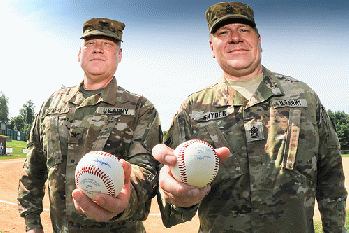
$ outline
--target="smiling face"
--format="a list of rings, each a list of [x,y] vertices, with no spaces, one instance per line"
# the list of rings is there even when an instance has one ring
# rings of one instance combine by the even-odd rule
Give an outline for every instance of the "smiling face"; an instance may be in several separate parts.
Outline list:
[[[214,34],[210,34],[210,47],[213,53],[213,57],[216,58],[218,63],[223,70],[226,76],[230,78],[251,78],[256,76],[262,72],[261,57],[261,37],[251,26],[239,23],[232,23],[221,26]]]
[[[112,78],[122,57],[122,49],[120,48],[120,44],[118,44],[113,40],[106,37],[92,37],[85,40],[82,47],[80,48],[78,60],[81,66],[85,73],[85,85],[87,82],[94,83],[108,81]]]

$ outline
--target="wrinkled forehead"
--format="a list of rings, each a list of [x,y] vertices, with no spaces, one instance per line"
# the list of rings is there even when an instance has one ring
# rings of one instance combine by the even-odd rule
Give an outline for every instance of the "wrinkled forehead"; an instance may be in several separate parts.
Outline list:
[[[213,34],[218,30],[223,27],[230,24],[235,24],[243,26],[247,26],[253,28],[256,32],[257,30],[258,29],[254,26],[250,24],[248,20],[234,18],[230,18],[225,20],[224,20],[217,24],[216,24],[211,33],[212,34]]]
[[[94,40],[105,40],[110,41],[114,43],[119,46],[121,46],[121,42],[123,41],[106,36],[100,35],[96,35],[98,36],[91,36],[84,39],[83,38],[83,43],[81,44],[86,44],[86,42]]]

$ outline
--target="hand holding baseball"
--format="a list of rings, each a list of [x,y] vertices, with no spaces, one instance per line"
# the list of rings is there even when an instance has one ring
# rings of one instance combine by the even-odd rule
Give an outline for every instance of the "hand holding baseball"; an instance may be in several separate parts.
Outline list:
[[[94,200],[92,200],[87,196],[84,193],[81,189],[75,189],[72,194],[74,201],[75,208],[80,212],[98,221],[103,222],[107,221],[111,219],[115,216],[123,212],[126,208],[128,206],[131,193],[131,164],[120,158],[120,162],[123,168],[124,172],[124,184],[120,192],[117,197],[113,197],[107,194],[98,194]]]
[[[175,166],[177,162],[177,159],[172,149],[163,144],[158,144],[153,148],[152,153],[155,159],[164,164],[160,172],[159,179],[159,185],[166,201],[170,203],[179,207],[189,207],[198,204],[207,194],[210,190],[210,185],[203,188],[199,188],[195,186],[191,186],[184,183],[176,180],[173,176],[171,171],[171,167]],[[229,157],[230,153],[228,148],[224,147],[216,149],[215,150],[221,164],[223,162]]]
[[[154,146],[152,150],[152,154],[154,158],[164,165],[173,166],[175,165],[177,161],[176,157],[173,152],[174,150],[164,144],[159,144],[155,146]],[[219,159],[219,162],[222,163],[228,159],[230,155],[230,150],[226,147],[216,148],[215,150]]]

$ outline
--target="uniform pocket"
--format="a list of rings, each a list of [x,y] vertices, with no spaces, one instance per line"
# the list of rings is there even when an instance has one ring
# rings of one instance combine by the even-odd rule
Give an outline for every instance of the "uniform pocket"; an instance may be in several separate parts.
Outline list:
[[[62,137],[67,139],[68,131],[66,117],[62,116],[52,115],[48,115],[43,119],[42,124],[42,137],[43,149],[47,157],[47,164],[48,168],[54,167],[56,165],[62,163],[61,141]]]
[[[230,149],[231,153],[228,159],[224,163],[220,163],[220,171],[217,176],[221,179],[227,179],[234,178],[239,176],[243,173],[243,169],[238,158],[233,152],[233,150],[227,140],[223,132],[219,128],[216,122],[212,122],[204,123],[199,123],[200,127],[196,134],[192,138],[197,138],[205,141],[211,144],[214,148],[227,147]]]

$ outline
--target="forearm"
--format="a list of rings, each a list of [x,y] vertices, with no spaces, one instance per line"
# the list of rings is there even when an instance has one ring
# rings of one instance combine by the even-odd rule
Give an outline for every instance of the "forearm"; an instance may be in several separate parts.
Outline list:
[[[344,232],[345,216],[345,210],[347,193],[344,184],[344,174],[339,142],[336,132],[325,110],[321,106],[320,111],[320,122],[319,126],[320,142],[319,155],[317,163],[318,167],[317,184],[317,189],[316,196],[322,217],[323,226],[324,232]]]
[[[45,194],[45,183],[47,178],[47,174],[46,159],[44,154],[42,150],[42,146],[40,142],[40,133],[39,129],[40,121],[40,113],[36,118],[32,127],[27,147],[28,147],[27,155],[26,159],[24,163],[22,175],[19,180],[18,193],[18,205],[20,216],[25,218],[26,228],[27,230],[35,228],[42,228],[40,217],[40,215],[43,210],[43,205],[42,201]]]
[[[40,215],[43,210],[43,204],[42,202],[44,195],[46,175],[45,173],[41,174],[40,178],[36,177],[32,174],[30,170],[35,168],[31,167],[27,161],[24,166],[24,171],[22,176],[19,181],[18,196],[18,200],[19,204],[18,204],[20,216],[25,218],[26,227],[27,229],[38,228],[42,228],[40,219]]]
[[[135,128],[133,141],[130,146],[127,156],[125,160],[130,163],[132,168],[131,177],[132,190],[129,205],[120,217],[122,219],[132,218],[141,221],[145,220],[149,213],[152,198],[156,195],[158,184],[158,162],[153,157],[151,153],[153,146],[162,142],[162,133],[160,127],[159,115],[150,102],[147,102],[140,112],[140,116],[138,120],[136,128]]]
[[[323,165],[319,167],[320,172],[317,187],[317,199],[322,219],[324,232],[344,232],[345,217],[345,210],[347,193],[344,184],[344,177],[342,165],[340,155],[337,155],[337,163],[335,159],[333,159],[327,165]]]

